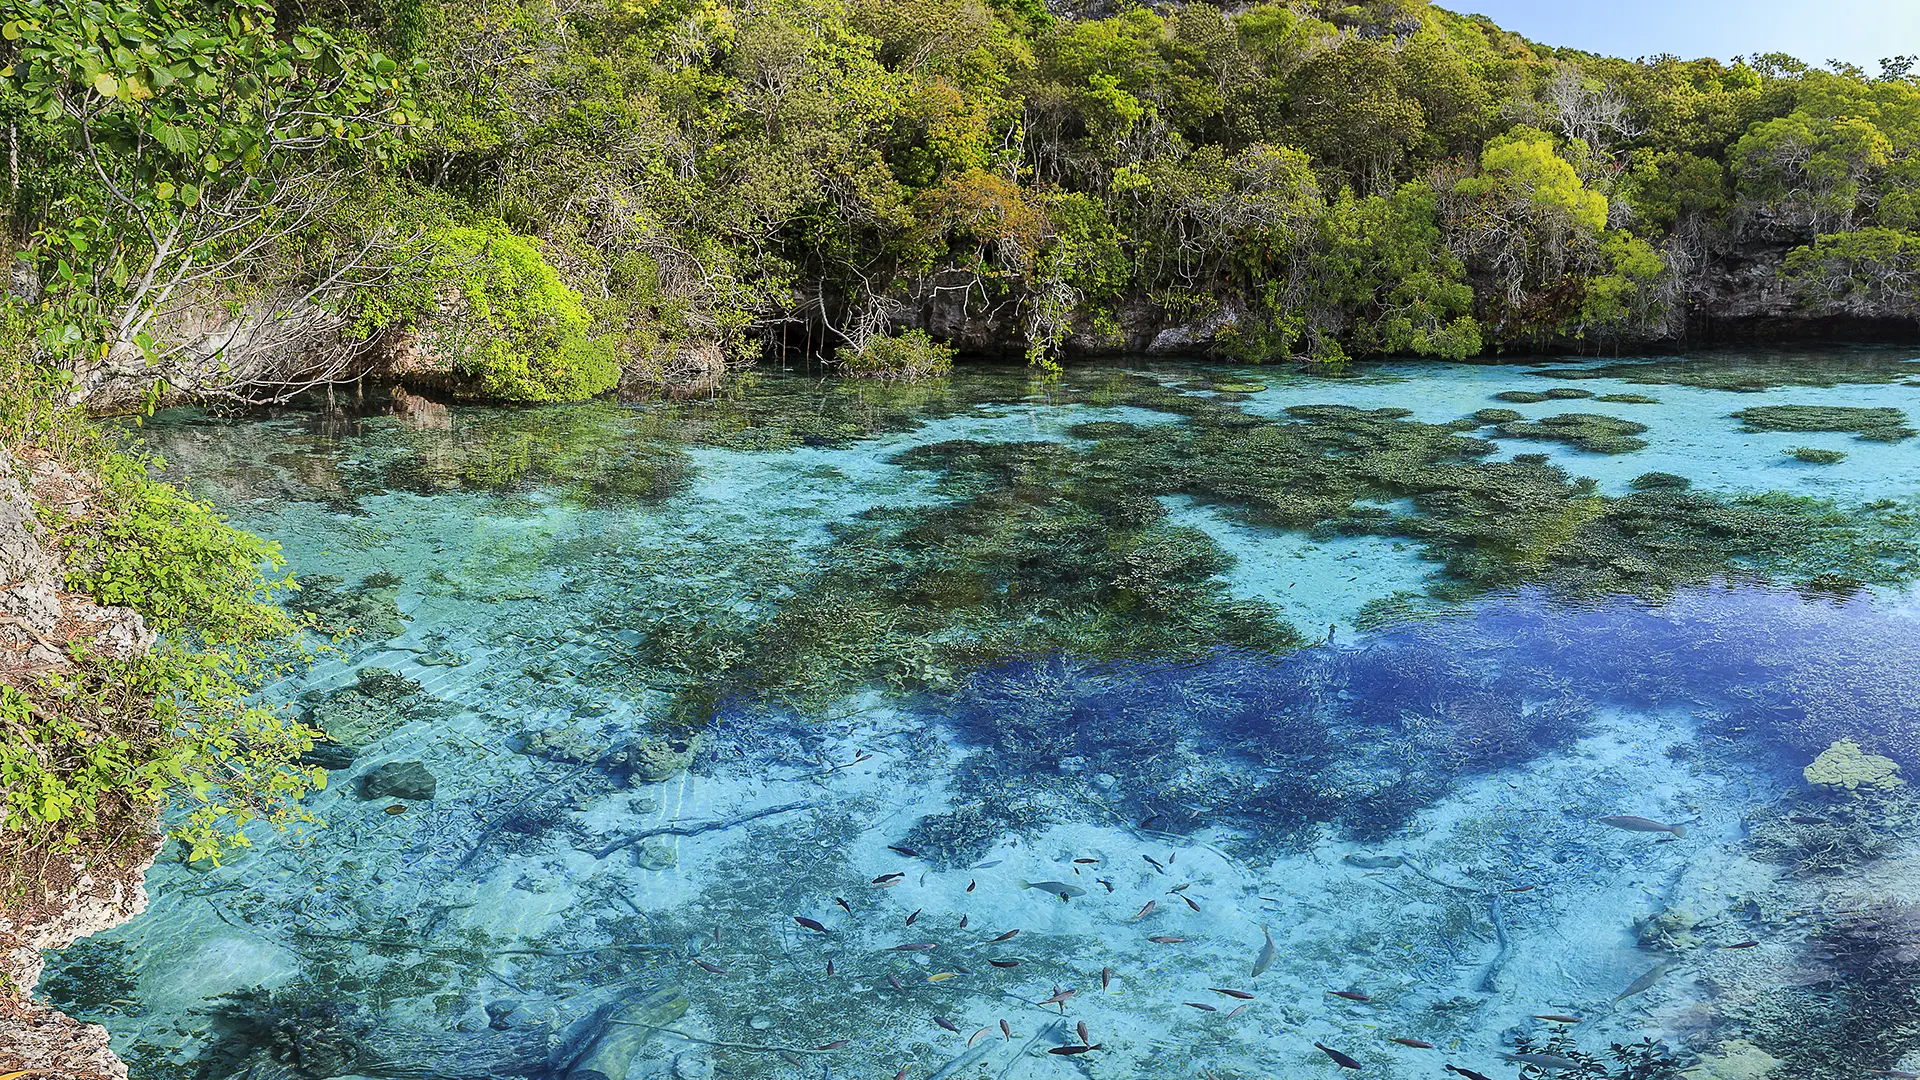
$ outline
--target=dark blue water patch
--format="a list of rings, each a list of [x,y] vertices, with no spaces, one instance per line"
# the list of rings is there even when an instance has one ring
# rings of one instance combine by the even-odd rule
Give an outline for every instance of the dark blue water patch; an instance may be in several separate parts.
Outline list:
[[[1682,707],[1699,718],[1700,742],[1669,751],[1703,761],[1799,768],[1840,738],[1911,767],[1920,762],[1920,624],[1863,594],[1846,598],[1740,585],[1687,591],[1659,604],[1625,598],[1576,604],[1539,589],[1491,597],[1455,615],[1397,624],[1354,641],[1282,655],[1225,650],[1180,663],[1099,663],[1059,655],[1023,658],[979,671],[934,705],[963,740],[981,749],[963,768],[971,801],[947,819],[935,814],[917,833],[919,843],[962,861],[1002,832],[1047,824],[1045,792],[1081,796],[1104,812],[1179,833],[1230,823],[1277,844],[1308,838],[1322,822],[1355,840],[1385,839],[1466,777],[1524,763],[1576,743],[1602,711],[1647,715]]]

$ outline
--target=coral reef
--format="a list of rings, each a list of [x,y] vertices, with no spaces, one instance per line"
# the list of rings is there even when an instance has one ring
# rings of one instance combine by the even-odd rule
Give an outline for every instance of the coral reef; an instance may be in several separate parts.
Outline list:
[[[1858,744],[1848,738],[1834,742],[1802,771],[1808,784],[1838,788],[1857,793],[1861,788],[1889,790],[1905,785],[1899,774],[1899,765],[1890,759],[1862,752]]]

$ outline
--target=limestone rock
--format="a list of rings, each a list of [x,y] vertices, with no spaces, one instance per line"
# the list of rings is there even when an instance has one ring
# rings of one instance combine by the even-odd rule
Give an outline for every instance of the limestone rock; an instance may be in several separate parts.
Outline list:
[[[434,797],[437,785],[436,779],[421,761],[387,762],[377,767],[362,777],[360,782],[362,797],[369,799],[387,797],[411,800],[428,800]]]

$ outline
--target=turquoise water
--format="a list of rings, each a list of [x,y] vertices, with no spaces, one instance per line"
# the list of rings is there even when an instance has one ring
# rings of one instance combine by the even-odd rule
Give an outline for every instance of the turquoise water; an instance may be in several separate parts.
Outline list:
[[[1920,641],[1910,583],[1920,572],[1920,437],[1874,442],[1843,431],[1751,432],[1731,413],[1765,404],[1915,409],[1920,369],[1908,353],[1853,351],[1622,364],[1383,365],[1340,379],[1206,365],[1079,370],[1050,386],[1017,371],[969,370],[935,387],[876,387],[773,374],[718,402],[506,411],[446,405],[384,389],[255,416],[164,413],[139,436],[241,525],[280,541],[319,622],[358,630],[341,651],[270,693],[330,736],[317,827],[274,835],[222,868],[162,858],[147,915],[53,959],[43,992],[110,1029],[137,1077],[768,1077],[1333,1076],[1344,1054],[1371,1076],[1512,1075],[1840,1077],[1920,1063],[1920,855],[1914,799],[1872,770],[1920,767]],[[1611,455],[1504,434],[1471,414],[1493,407],[1534,419],[1583,412],[1635,421],[1645,447]],[[1813,784],[1802,769],[1845,738],[1864,786]],[[1845,451],[1833,465],[1794,460],[1799,446]],[[1599,821],[1623,814],[1675,828],[1638,832]],[[1587,391],[1517,404],[1496,393]]]

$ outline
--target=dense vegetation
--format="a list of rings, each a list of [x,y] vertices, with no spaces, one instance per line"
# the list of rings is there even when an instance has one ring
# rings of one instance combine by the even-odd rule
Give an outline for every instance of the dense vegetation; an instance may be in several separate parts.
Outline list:
[[[6,231],[50,302],[41,340],[47,355],[98,380],[158,373],[203,396],[247,383],[255,394],[364,368],[368,354],[403,352],[402,371],[437,371],[478,395],[544,401],[708,379],[772,346],[841,353],[853,371],[938,371],[942,344],[1051,361],[1066,349],[1135,346],[1178,324],[1200,346],[1251,359],[1412,354],[1451,357],[1547,343],[1593,347],[1673,336],[1689,315],[1776,286],[1804,311],[1911,320],[1920,258],[1920,86],[1901,57],[1876,74],[1766,55],[1738,63],[1658,57],[1631,62],[1546,47],[1418,0],[1275,0],[1228,10],[1202,3],[1123,7],[1104,17],[1068,17],[1030,0],[660,0],[333,0],[297,9],[204,0],[4,0],[0,10],[0,98],[11,162]],[[932,334],[896,345],[885,340],[911,326]]]

